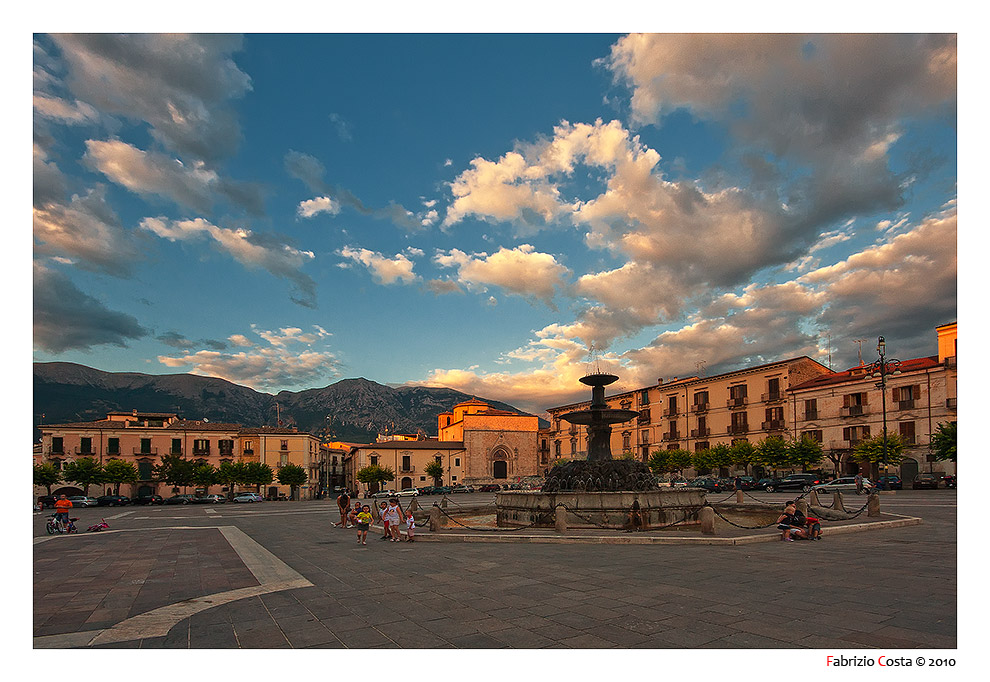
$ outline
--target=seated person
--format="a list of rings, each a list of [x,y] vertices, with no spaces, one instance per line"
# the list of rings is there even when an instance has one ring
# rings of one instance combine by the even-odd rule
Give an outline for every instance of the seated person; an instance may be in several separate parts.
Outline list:
[[[803,515],[798,519],[797,514],[796,506],[794,501],[786,502],[784,511],[777,521],[777,528],[782,531],[781,541],[793,541],[794,537],[801,538],[808,538],[807,532],[803,528],[804,524]]]

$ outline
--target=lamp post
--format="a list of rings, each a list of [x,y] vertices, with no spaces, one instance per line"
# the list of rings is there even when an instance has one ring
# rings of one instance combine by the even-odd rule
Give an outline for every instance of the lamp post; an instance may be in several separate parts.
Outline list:
[[[887,377],[900,374],[901,361],[894,359],[887,360],[885,353],[885,343],[884,336],[879,336],[877,350],[879,359],[870,366],[870,377],[880,379],[875,385],[881,390],[882,404],[883,433],[882,450],[882,462],[884,470],[883,490],[889,490],[889,481],[887,477],[887,450],[888,442],[886,406],[886,393]]]

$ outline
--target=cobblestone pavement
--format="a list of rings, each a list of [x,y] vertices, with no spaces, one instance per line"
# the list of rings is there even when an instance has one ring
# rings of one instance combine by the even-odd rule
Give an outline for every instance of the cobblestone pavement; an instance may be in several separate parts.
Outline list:
[[[353,531],[327,527],[334,505],[328,502],[79,510],[81,528],[105,515],[113,532],[66,537],[44,537],[42,514],[35,515],[34,582],[34,647],[183,648],[556,648],[877,649],[954,648],[956,644],[956,491],[904,491],[883,498],[884,511],[923,517],[923,525],[836,536],[820,542],[768,543],[734,546],[431,543],[390,543],[370,535],[367,546],[358,545]]]

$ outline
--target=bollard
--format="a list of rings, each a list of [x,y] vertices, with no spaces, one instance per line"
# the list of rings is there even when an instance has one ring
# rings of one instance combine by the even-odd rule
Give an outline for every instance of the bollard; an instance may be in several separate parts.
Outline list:
[[[807,500],[801,499],[796,502],[796,509],[801,512],[804,516],[808,516],[808,505]]]
[[[818,496],[817,491],[811,490],[808,496],[808,500],[809,506],[821,506]]]
[[[566,512],[566,508],[559,506],[554,509],[555,531],[562,534],[566,533],[567,529]]]
[[[704,506],[699,512],[699,518],[701,525],[701,530],[702,534],[711,535],[715,535],[715,512],[713,507],[709,506]]]
[[[868,517],[878,517],[881,515],[880,510],[880,499],[879,495],[874,493],[869,496],[868,503]]]
[[[842,493],[838,491],[833,493],[833,503],[832,508],[837,511],[846,512],[843,502]]]
[[[419,508],[418,503],[416,497],[413,497],[408,507],[409,512],[414,512],[418,510]]]
[[[737,489],[736,492],[736,503],[741,504],[744,502],[743,493],[742,489]]]
[[[444,496],[441,501],[440,506],[444,508],[446,508],[448,503],[448,501],[445,495]]]
[[[436,504],[430,509],[429,524],[430,532],[438,532],[442,526],[442,522],[440,509]]]

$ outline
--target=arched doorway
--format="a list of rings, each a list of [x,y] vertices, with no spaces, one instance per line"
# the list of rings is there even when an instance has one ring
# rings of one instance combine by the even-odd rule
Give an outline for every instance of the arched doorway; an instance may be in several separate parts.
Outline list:
[[[492,464],[493,478],[498,479],[505,479],[508,477],[507,464],[504,460],[495,460]]]
[[[411,477],[402,477],[400,484],[400,489],[403,490],[409,489],[413,487],[413,483]]]
[[[900,464],[900,477],[903,484],[907,484],[913,482],[919,473],[919,462],[911,458],[904,458]]]

